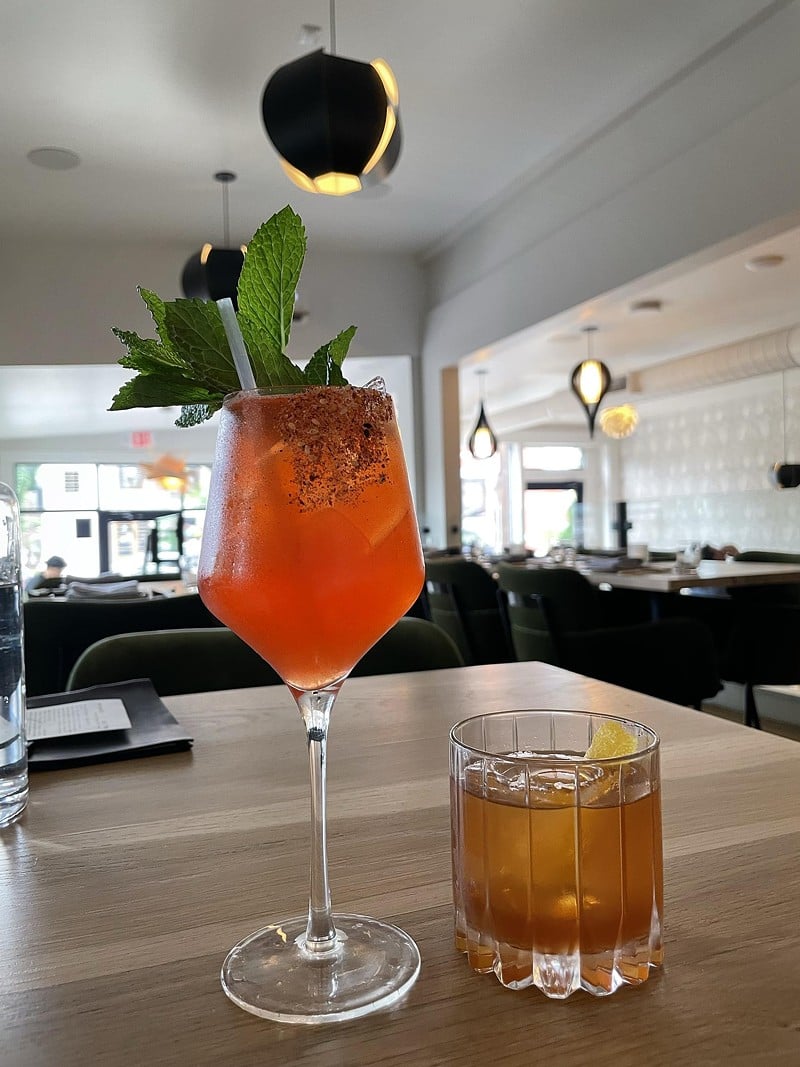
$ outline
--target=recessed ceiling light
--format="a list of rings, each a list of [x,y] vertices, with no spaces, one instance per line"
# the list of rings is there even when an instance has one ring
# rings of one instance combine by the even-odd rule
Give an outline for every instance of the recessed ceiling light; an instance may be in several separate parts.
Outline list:
[[[659,313],[662,309],[662,301],[658,299],[641,299],[630,304],[629,309],[630,313]]]
[[[76,153],[66,149],[51,147],[43,147],[30,150],[27,154],[27,159],[33,164],[51,170],[67,170],[77,167],[81,162],[80,158]]]
[[[779,266],[784,262],[784,256],[777,254],[766,254],[757,256],[745,262],[745,269],[754,272]]]

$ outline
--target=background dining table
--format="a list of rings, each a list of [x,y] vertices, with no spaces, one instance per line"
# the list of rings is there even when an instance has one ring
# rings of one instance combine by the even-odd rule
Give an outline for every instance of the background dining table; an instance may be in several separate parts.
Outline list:
[[[673,563],[650,563],[639,568],[612,570],[586,568],[581,570],[594,585],[606,585],[616,589],[628,589],[654,593],[669,593],[695,589],[721,589],[745,586],[781,585],[800,583],[800,565],[762,562],[702,560],[695,569],[678,570]]]
[[[304,731],[283,686],[167,698],[166,705],[195,738],[193,751],[33,774],[30,803],[22,819],[0,833],[0,1063],[5,1067],[296,1064],[326,1066],[555,1063],[565,1065],[800,1063],[800,745],[538,663],[514,663],[348,680],[334,712],[329,751],[329,849],[334,906],[394,920],[418,940],[423,960],[421,976],[403,1004],[357,1021],[319,1027],[279,1025],[248,1015],[225,998],[219,983],[219,964],[235,940],[273,919],[306,911],[309,805]],[[453,947],[448,794],[448,731],[457,720],[478,712],[528,707],[588,709],[631,717],[652,725],[661,734],[665,848],[666,965],[641,987],[598,1000],[580,992],[560,1003],[531,990],[506,991],[492,975],[475,975]]]

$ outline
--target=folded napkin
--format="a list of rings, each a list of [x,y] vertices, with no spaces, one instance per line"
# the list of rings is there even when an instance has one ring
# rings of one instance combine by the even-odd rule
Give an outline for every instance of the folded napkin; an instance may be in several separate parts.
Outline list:
[[[592,571],[605,572],[611,573],[620,571],[646,569],[641,559],[624,557],[589,557],[581,560],[581,565]]]
[[[72,582],[68,585],[65,597],[67,599],[130,599],[147,595],[139,591],[139,583],[135,580],[128,580],[113,583],[95,584],[90,584],[79,582]]]
[[[38,708],[99,700],[118,699],[122,701],[131,724],[130,728],[55,737],[33,741],[29,747],[30,770],[47,770],[180,751],[191,747],[193,739],[177,722],[160,699],[149,679],[137,679],[90,687],[70,692],[28,698],[28,708]]]

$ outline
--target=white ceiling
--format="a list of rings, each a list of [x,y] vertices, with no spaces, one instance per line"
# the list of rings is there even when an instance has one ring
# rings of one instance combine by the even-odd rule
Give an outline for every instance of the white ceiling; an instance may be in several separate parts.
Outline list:
[[[0,226],[27,232],[34,229],[185,239],[190,248],[221,222],[221,193],[211,175],[226,168],[239,174],[230,192],[233,237],[243,240],[290,196],[318,242],[421,251],[437,244],[510,186],[567,152],[695,60],[771,3],[763,0],[495,0],[340,0],[336,5],[337,53],[366,61],[382,55],[393,66],[399,83],[404,145],[386,197],[334,199],[297,192],[285,179],[260,123],[260,96],[267,78],[279,66],[310,50],[298,43],[303,23],[322,26],[321,45],[329,44],[329,3],[324,0],[67,0],[46,4],[5,0],[0,41],[0,169],[3,175]],[[25,153],[40,146],[57,146],[77,152],[84,162],[75,171],[53,172],[31,166]]]
[[[302,24],[322,26],[320,44],[328,47],[329,0],[63,0],[50,4],[5,0],[0,31],[0,164],[0,233],[37,233],[185,241],[188,249],[221,237],[221,195],[212,173],[227,168],[239,174],[230,191],[232,243],[247,239],[266,216],[291,200],[320,245],[410,252],[423,258],[446,244],[492,204],[594,135],[774,5],[770,0],[436,0],[337,0],[336,11],[337,52],[357,59],[387,58],[398,78],[404,142],[400,160],[381,195],[363,193],[340,200],[304,194],[287,183],[260,123],[260,92],[273,70],[310,49],[299,44]],[[586,342],[577,327],[591,315],[600,328],[595,349],[617,375],[648,362],[715,344],[735,326],[754,333],[789,319],[800,276],[800,241],[795,233],[779,246],[788,262],[769,276],[747,275],[734,258],[679,277],[649,278],[480,354],[493,360],[487,391],[502,406],[509,391],[559,389]],[[110,389],[95,367],[93,384],[61,367],[56,385],[61,404],[88,432],[93,413],[103,411]],[[14,399],[36,384],[19,376],[33,370],[0,368],[0,421],[6,437],[26,435],[25,406]],[[51,171],[32,166],[25,154],[42,145],[71,149],[83,160],[75,170]],[[664,299],[664,313],[655,321],[630,317],[626,303],[640,293]],[[473,375],[464,375],[464,404],[474,400]]]
[[[646,367],[800,324],[800,226],[780,229],[775,235],[750,244],[746,235],[718,250],[707,250],[691,262],[677,263],[538,324],[461,360],[460,397],[464,426],[476,420],[480,384],[476,371],[486,370],[483,382],[487,408],[499,430],[509,433],[523,428],[525,407],[537,401],[567,391],[572,370],[587,354],[589,341],[583,327],[596,325],[591,341],[593,355],[607,364],[614,378],[622,378]],[[586,423],[577,399],[548,414],[547,423]],[[782,256],[780,265],[754,271],[745,265],[763,256]],[[633,396],[636,405],[655,408],[672,403],[668,394],[652,398]],[[632,311],[632,305],[641,300],[660,300],[659,312]],[[607,405],[629,398],[610,392]]]

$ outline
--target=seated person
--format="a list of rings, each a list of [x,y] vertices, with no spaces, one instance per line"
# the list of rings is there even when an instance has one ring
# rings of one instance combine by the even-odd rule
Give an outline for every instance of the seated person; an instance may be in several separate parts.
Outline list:
[[[28,580],[24,590],[29,593],[35,590],[45,588],[56,588],[62,584],[62,575],[67,565],[65,560],[57,554],[49,558],[46,562],[44,571],[37,574]]]

